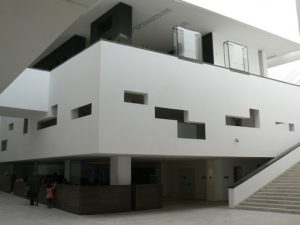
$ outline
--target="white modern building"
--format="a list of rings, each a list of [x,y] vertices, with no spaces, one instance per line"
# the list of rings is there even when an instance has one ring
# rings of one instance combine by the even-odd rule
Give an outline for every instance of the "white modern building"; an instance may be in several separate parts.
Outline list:
[[[20,195],[24,194],[25,181],[34,171],[43,178],[55,177],[61,183],[57,190],[57,208],[81,214],[135,210],[162,207],[165,200],[179,201],[184,200],[229,201],[230,207],[240,207],[300,213],[300,204],[296,202],[300,186],[297,182],[288,186],[294,179],[296,169],[289,170],[300,161],[299,139],[300,135],[300,90],[299,86],[271,79],[267,75],[267,58],[276,55],[283,55],[300,49],[300,44],[182,1],[166,0],[139,1],[135,0],[125,0],[121,3],[113,0],[102,0],[99,4],[87,11],[52,43],[47,50],[21,73],[0,95],[0,139],[1,143],[0,162],[0,189]],[[291,179],[267,189],[263,189],[286,171],[292,172],[287,175]],[[290,202],[280,203],[284,196],[290,197]],[[260,191],[266,195],[252,197]]]

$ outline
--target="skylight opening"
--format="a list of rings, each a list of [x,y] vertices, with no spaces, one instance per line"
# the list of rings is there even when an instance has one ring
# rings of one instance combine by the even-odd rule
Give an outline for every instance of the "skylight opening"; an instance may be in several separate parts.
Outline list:
[[[220,0],[182,0],[185,2],[193,4],[198,6],[215,12],[258,28],[280,36],[291,40],[299,42],[299,30],[296,0],[251,0],[228,0],[224,1]]]

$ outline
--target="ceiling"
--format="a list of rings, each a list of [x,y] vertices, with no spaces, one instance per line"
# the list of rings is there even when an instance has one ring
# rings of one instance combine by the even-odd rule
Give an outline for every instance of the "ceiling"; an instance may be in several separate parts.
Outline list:
[[[169,52],[172,48],[173,40],[172,28],[178,24],[190,29],[199,31],[203,34],[210,32],[216,32],[227,38],[241,44],[254,47],[265,50],[268,57],[273,57],[283,55],[293,51],[300,50],[300,44],[280,37],[275,35],[251,26],[194,5],[178,0],[123,0],[121,1],[133,7],[133,44],[139,46],[161,51]],[[87,38],[90,36],[90,24],[120,1],[114,0],[100,0],[84,14],[57,39],[39,58],[41,58],[75,34],[78,34]]]
[[[76,34],[89,38],[90,28],[90,23],[103,14],[120,1],[116,0],[28,0],[24,1],[14,0],[1,0],[0,7],[0,25],[1,29],[0,44],[0,93],[6,87],[27,67],[50,52],[73,35]],[[267,56],[270,57],[279,56],[293,51],[300,50],[299,44],[239,22],[191,4],[177,0],[121,0],[125,3],[133,6],[133,44],[161,51],[168,51],[172,49],[172,28],[177,25],[182,25],[188,28],[199,31],[203,34],[210,32],[217,32],[228,38],[228,40],[233,40],[242,44],[255,47],[266,50]]]
[[[0,42],[0,93],[26,68],[54,41],[67,28],[84,12],[97,1],[95,0],[28,0],[24,1],[16,0],[0,0],[0,25],[1,29]]]

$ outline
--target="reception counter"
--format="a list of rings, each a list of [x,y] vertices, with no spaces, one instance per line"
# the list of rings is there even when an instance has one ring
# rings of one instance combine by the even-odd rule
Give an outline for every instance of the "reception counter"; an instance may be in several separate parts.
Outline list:
[[[13,189],[13,185],[14,181],[13,179],[14,179],[12,175],[0,175],[0,190],[8,193],[11,193]]]
[[[162,208],[162,186],[149,184],[150,185],[141,185],[103,186],[89,186],[67,185],[57,185],[55,193],[55,203],[54,207],[69,212],[82,215],[121,212],[124,212],[134,210],[142,210],[158,208]],[[15,182],[13,194],[22,197],[26,197],[26,187],[25,183],[21,183]],[[41,185],[39,198],[41,203],[46,203],[45,194],[46,196],[46,185]]]
[[[142,185],[133,185],[132,188],[132,209],[135,210],[142,210],[153,209],[162,208],[163,206],[163,202],[162,185],[152,184],[146,184]]]

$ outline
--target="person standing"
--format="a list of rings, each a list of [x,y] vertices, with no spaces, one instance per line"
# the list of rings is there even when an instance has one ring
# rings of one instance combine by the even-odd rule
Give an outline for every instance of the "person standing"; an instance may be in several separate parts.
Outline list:
[[[30,200],[30,205],[34,205],[34,203],[37,207],[39,203],[39,195],[41,183],[41,180],[37,174],[34,174],[28,179],[27,184],[28,196]]]
[[[53,202],[55,194],[56,183],[52,182],[50,182],[47,186],[46,192],[46,196],[48,207],[48,208],[52,208],[53,206]]]

